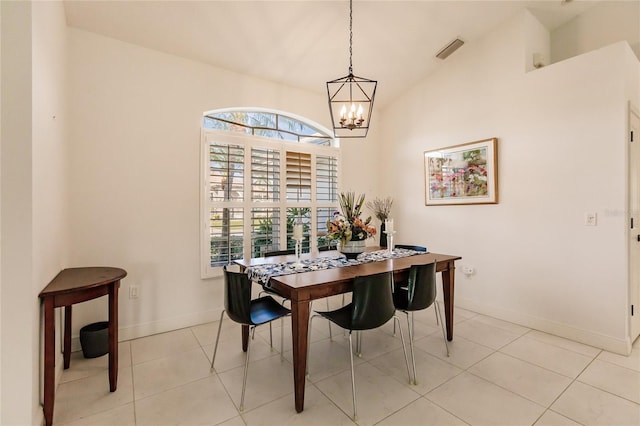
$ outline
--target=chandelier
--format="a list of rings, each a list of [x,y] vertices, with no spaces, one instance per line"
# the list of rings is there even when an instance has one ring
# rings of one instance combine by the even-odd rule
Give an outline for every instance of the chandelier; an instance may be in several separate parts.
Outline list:
[[[327,82],[327,88],[330,112],[335,138],[351,138],[366,137],[369,127],[377,83],[376,81],[353,75],[352,55],[353,33],[352,29],[353,23],[353,0],[349,0],[350,11],[349,20],[349,72],[347,76]]]

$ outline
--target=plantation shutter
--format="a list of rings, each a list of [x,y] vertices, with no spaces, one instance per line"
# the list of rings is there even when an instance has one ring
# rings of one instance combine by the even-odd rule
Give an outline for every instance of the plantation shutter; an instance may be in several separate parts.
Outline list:
[[[324,156],[317,155],[316,160],[316,197],[318,202],[337,202],[338,184],[338,165],[336,157]]]
[[[209,233],[211,266],[221,266],[235,260],[243,257],[243,220],[244,210],[241,208],[221,208],[213,207],[209,209]]]
[[[209,157],[209,197],[210,201],[239,201],[243,200],[244,186],[244,146],[214,142],[210,144]]]
[[[294,201],[311,201],[311,154],[298,152],[286,151],[286,188],[287,200]]]
[[[251,245],[252,249],[251,258],[263,257],[265,252],[280,250],[280,229],[281,225],[280,214],[280,209],[276,207],[274,208],[253,208],[251,211]]]
[[[252,195],[252,200],[279,201],[280,197],[280,150],[264,148],[252,148],[251,153],[251,173]]]

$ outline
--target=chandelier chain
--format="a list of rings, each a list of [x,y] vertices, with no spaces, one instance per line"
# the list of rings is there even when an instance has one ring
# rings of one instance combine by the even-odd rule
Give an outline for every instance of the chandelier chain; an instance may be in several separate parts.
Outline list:
[[[376,89],[377,81],[354,76],[353,71],[353,0],[349,0],[349,75],[327,82],[327,90],[329,102],[329,108],[333,127],[336,138],[365,138],[368,132]]]
[[[353,33],[352,29],[353,21],[353,0],[350,0],[350,16],[349,14],[350,22],[349,49],[349,74],[353,74],[352,59],[352,53]]]

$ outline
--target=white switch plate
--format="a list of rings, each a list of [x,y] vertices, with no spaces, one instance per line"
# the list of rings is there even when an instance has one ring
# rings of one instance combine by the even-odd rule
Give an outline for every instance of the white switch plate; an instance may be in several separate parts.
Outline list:
[[[132,299],[137,299],[139,295],[139,287],[136,285],[130,285],[129,290],[129,298]]]
[[[593,212],[586,212],[584,216],[584,225],[587,226],[597,226],[597,213]]]

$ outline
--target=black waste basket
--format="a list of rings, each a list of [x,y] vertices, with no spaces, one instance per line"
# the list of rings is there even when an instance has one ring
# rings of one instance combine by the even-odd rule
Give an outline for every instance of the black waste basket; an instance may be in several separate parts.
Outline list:
[[[80,341],[84,357],[87,358],[94,358],[102,356],[108,353],[109,349],[108,344],[108,330],[109,322],[107,321],[88,324],[80,329]]]

